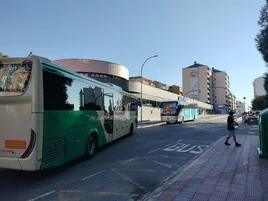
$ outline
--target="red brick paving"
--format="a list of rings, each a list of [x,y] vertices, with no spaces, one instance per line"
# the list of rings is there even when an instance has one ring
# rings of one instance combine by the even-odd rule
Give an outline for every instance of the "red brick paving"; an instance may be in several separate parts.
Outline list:
[[[243,145],[240,147],[235,147],[233,143],[229,146],[224,146],[224,138],[215,145],[206,153],[199,158],[191,168],[185,171],[181,177],[174,183],[168,186],[163,192],[160,197],[159,197],[154,200],[161,201],[159,200],[170,201],[184,200],[191,201],[241,201],[268,201],[268,160],[259,158],[258,156],[257,149],[259,142],[259,137],[256,135],[238,135],[239,140]]]

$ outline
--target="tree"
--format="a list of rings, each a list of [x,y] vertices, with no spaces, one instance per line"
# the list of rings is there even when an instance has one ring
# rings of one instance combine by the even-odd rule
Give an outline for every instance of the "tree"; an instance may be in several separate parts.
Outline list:
[[[255,40],[257,44],[256,45],[259,52],[261,53],[264,60],[268,68],[268,0],[266,0],[266,1],[265,5],[261,8],[260,13],[260,17],[258,23],[260,27],[260,33],[256,36]],[[264,80],[265,78],[264,85],[263,85],[267,95],[263,96],[256,97],[252,102],[253,109],[256,110],[256,109],[259,110],[266,109],[264,108],[268,107],[268,73],[265,73],[265,75]]]
[[[252,102],[252,109],[255,110],[262,110],[268,107],[268,95],[265,95],[261,96],[257,96]]]
[[[3,53],[1,51],[0,53],[0,58],[4,57],[3,56]]]
[[[264,85],[263,86],[266,92],[267,95],[268,93],[268,73],[265,73],[264,80]]]
[[[266,4],[261,8],[260,13],[260,17],[258,23],[261,29],[260,28],[260,33],[256,36],[255,40],[257,44],[257,48],[260,53],[262,54],[264,60],[268,65],[268,0],[266,0]]]

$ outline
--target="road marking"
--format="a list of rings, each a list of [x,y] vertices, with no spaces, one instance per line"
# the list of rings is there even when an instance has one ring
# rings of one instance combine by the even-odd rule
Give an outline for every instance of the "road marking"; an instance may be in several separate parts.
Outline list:
[[[51,191],[41,195],[27,201],[35,201],[43,198],[56,192],[57,191],[53,190]]]
[[[171,166],[163,163],[161,163],[155,160],[147,158],[148,157],[144,157],[144,158],[157,164],[168,168],[173,168]]]
[[[254,128],[249,128],[249,130],[258,130],[258,127],[252,127]]]
[[[190,146],[190,144],[186,144],[184,147],[182,147],[176,150],[177,152],[183,152],[184,153],[191,151],[194,148],[196,147],[196,145],[193,146]],[[188,146],[190,146],[190,148],[187,148]],[[186,149],[185,148],[186,148]]]
[[[84,181],[88,179],[98,175],[102,173],[107,171],[108,170],[103,170],[101,171],[96,173],[88,176],[81,179],[81,181]]]
[[[255,134],[255,132],[247,132],[250,134]]]
[[[199,154],[203,152],[208,148],[209,148],[209,145],[194,145],[186,144],[179,142],[178,142],[174,144],[173,145],[168,147],[164,149],[163,150],[163,151],[167,151],[171,152],[175,151],[177,152],[186,153],[188,152],[194,154]]]
[[[190,153],[199,154],[203,152],[209,148],[209,145],[199,145],[196,147],[200,150],[198,151],[191,150]]]
[[[168,147],[162,150],[167,151],[174,151],[180,148],[185,146],[185,144],[178,142],[174,144],[173,145]]]
[[[132,158],[123,162],[125,164],[129,162],[133,161],[139,158],[140,157],[136,157]]]
[[[173,144],[174,143],[170,143],[166,145],[163,147],[167,147]]]
[[[153,150],[152,150],[147,153],[148,154],[150,154],[157,151],[158,150],[160,149],[158,148]]]

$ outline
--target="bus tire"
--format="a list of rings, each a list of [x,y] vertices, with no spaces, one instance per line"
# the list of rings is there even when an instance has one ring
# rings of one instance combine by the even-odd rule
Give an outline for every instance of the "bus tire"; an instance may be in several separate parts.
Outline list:
[[[134,131],[134,126],[132,122],[131,125],[129,135],[133,135]]]
[[[193,120],[194,122],[196,118],[194,114],[194,116]]]
[[[92,133],[89,137],[86,148],[86,158],[89,159],[93,157],[96,153],[98,144],[97,134],[96,133]]]

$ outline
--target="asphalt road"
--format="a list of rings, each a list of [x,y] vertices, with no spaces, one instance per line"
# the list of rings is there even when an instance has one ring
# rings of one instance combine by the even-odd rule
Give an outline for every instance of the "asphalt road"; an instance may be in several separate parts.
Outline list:
[[[172,124],[140,129],[132,136],[128,136],[113,143],[100,150],[94,158],[90,160],[77,160],[66,165],[57,168],[36,172],[25,172],[0,169],[0,200],[3,201],[100,201],[121,201],[138,200],[152,191],[179,171],[186,165],[201,154],[220,138],[226,134],[226,115],[216,118],[208,117],[183,124]]]

